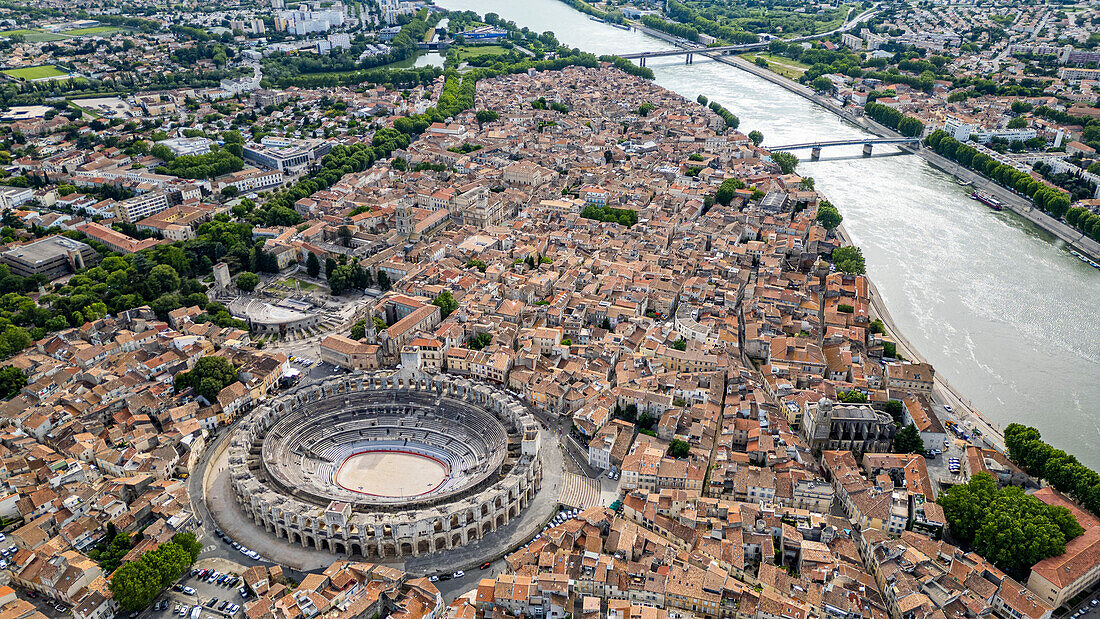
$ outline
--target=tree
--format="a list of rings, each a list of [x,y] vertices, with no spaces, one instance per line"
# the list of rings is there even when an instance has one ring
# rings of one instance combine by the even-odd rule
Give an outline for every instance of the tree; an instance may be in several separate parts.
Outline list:
[[[820,92],[829,92],[833,87],[833,82],[829,79],[823,76],[819,76],[812,81],[812,85],[814,89]]]
[[[483,332],[476,335],[468,340],[465,347],[475,350],[480,350],[492,343],[492,336],[488,333]]]
[[[1012,119],[1007,123],[1006,127],[1009,129],[1014,129],[1023,128],[1027,127],[1027,118],[1019,116]]]
[[[997,488],[994,479],[987,473],[978,473],[966,484],[952,486],[938,501],[943,508],[950,532],[955,538],[975,551],[1015,578],[1023,579],[1034,564],[1045,558],[1062,554],[1068,541],[1080,535],[1083,530],[1069,510],[1060,506],[1048,505],[1017,487]]]
[[[198,542],[194,533],[188,532],[176,533],[172,538],[172,542],[178,545],[190,554],[192,563],[197,560],[198,556],[202,549],[202,544]]]
[[[0,398],[5,400],[9,399],[18,393],[27,383],[27,377],[20,369],[14,366],[6,366],[0,369]]]
[[[320,263],[316,254],[310,251],[306,262],[307,272],[310,277],[317,277],[320,272]]]
[[[729,206],[736,194],[736,190],[746,187],[743,182],[737,179],[730,178],[723,181],[716,192],[715,198],[717,202],[725,206]]]
[[[867,396],[862,392],[854,389],[844,392],[838,392],[838,397],[842,403],[867,403],[868,401]]]
[[[237,288],[246,292],[250,292],[254,290],[259,283],[260,279],[259,276],[254,273],[248,271],[244,271],[238,275],[236,282]]]
[[[356,340],[360,340],[365,337],[366,323],[366,319],[361,319],[354,324],[351,329],[350,335],[351,339]]]
[[[783,174],[792,174],[799,162],[797,156],[787,152],[779,151],[771,154],[772,159],[780,168]]]
[[[227,358],[216,356],[204,356],[198,360],[191,371],[177,374],[175,378],[175,385],[178,392],[190,387],[210,402],[214,401],[221,389],[237,380],[237,370]]]
[[[358,265],[352,264],[343,264],[336,267],[330,275],[328,279],[329,288],[332,295],[338,296],[343,294],[356,286],[359,276],[359,269]]]
[[[832,257],[835,267],[845,273],[859,275],[865,274],[865,262],[860,248],[855,246],[846,246],[835,249],[832,253]]]
[[[480,126],[486,123],[493,122],[499,118],[499,114],[493,110],[479,110],[475,116],[480,128]]]
[[[178,290],[180,283],[180,278],[178,273],[172,266],[165,264],[158,264],[150,270],[146,279],[146,283],[153,297]]]
[[[903,402],[899,400],[888,400],[884,406],[884,411],[892,417],[896,425],[901,425],[904,407]]]
[[[759,146],[763,141],[764,137],[761,131],[756,130],[752,130],[748,135],[749,139],[753,142],[755,146]]]
[[[390,289],[391,285],[390,279],[387,272],[383,270],[379,270],[377,280],[379,288],[384,291],[388,291]]]
[[[145,553],[137,560],[121,566],[112,574],[109,586],[115,600],[127,611],[136,611],[148,607],[159,593],[182,575],[194,561],[200,546],[192,534],[177,534],[173,539],[157,548]]]
[[[226,198],[232,198],[238,195],[239,191],[236,186],[231,185],[224,187],[221,191],[221,195]]]
[[[682,337],[672,343],[671,347],[676,350],[681,351],[685,351],[687,346],[686,340]]]
[[[915,425],[911,423],[900,430],[895,434],[894,453],[911,453],[916,454],[923,453],[925,448],[919,432]]]
[[[839,226],[843,219],[838,210],[831,204],[824,202],[819,205],[817,212],[816,219],[822,226],[828,230],[833,230]]]
[[[668,455],[674,458],[683,458],[689,455],[690,451],[690,444],[684,441],[677,439],[671,441],[668,451]]]
[[[384,331],[389,328],[386,323],[382,318],[378,316],[373,316],[372,321],[375,327],[376,331]]]
[[[458,309],[458,304],[449,290],[445,290],[433,300],[433,304],[441,308],[441,317],[444,319],[457,309]]]

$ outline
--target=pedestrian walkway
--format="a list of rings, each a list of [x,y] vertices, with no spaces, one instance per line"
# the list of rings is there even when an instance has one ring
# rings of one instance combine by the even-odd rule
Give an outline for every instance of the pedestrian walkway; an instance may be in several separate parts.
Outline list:
[[[559,500],[561,504],[571,507],[582,509],[601,505],[601,491],[597,482],[589,477],[567,472],[562,476],[562,486]]]

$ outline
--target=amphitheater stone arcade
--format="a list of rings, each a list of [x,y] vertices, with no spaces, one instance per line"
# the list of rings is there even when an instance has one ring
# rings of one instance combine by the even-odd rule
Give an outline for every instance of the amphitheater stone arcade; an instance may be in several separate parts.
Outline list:
[[[518,516],[529,505],[541,483],[540,431],[538,423],[524,406],[504,392],[479,382],[442,375],[407,381],[384,373],[359,373],[306,383],[242,419],[230,441],[229,464],[233,490],[244,513],[274,536],[305,547],[372,559],[404,557],[451,549],[484,537]],[[423,458],[436,477],[410,491],[366,492],[340,478],[349,459],[365,454],[381,457]]]

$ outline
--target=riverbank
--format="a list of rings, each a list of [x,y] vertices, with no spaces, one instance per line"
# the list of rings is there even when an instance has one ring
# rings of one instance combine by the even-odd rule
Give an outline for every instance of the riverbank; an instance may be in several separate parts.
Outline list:
[[[986,445],[1003,453],[1005,452],[1003,429],[986,417],[955,389],[938,371],[934,378],[933,399],[943,405],[951,407],[951,412],[944,410],[933,410],[942,421],[952,421],[964,427],[979,428]],[[895,343],[900,354],[907,360],[923,363],[930,363],[905,336],[892,317],[881,295],[871,278],[867,276],[868,294],[873,316],[881,320]],[[844,244],[855,245],[842,224],[836,231],[837,235]]]
[[[922,146],[902,146],[900,147],[922,157],[934,167],[998,198],[1005,207],[1095,261],[1100,261],[1100,244],[1066,224],[1035,208],[1030,200],[978,173],[945,158]],[[823,96],[806,86],[749,62],[743,58],[710,54],[705,54],[710,58],[728,65],[736,67],[775,84],[828,110],[843,119],[869,132],[882,137],[900,137],[900,134],[864,116],[857,116],[830,97]]]

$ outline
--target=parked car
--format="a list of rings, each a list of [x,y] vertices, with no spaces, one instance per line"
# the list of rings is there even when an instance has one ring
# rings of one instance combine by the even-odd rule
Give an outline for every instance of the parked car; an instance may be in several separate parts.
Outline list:
[[[487,561],[480,566],[481,571],[487,569],[491,567],[491,562]]]
[[[453,577],[456,578],[460,578],[464,576],[464,571],[460,570],[453,572]]]

